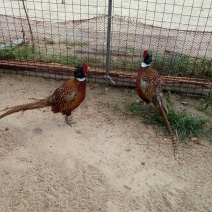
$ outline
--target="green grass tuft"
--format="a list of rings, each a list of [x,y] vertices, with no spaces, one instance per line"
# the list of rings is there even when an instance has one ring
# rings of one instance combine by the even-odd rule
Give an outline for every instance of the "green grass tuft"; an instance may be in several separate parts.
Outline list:
[[[189,76],[196,77],[212,77],[212,61],[207,59],[203,58],[196,59],[189,56],[190,55],[182,54],[177,52],[173,52],[168,54],[162,54],[157,52],[153,50],[153,56],[154,54],[153,61],[153,65],[152,63],[153,68],[160,72],[160,74],[164,74],[166,75],[168,74],[178,76],[191,77]]]
[[[201,98],[200,108],[198,108],[202,111],[206,110],[209,106],[210,105],[212,105],[212,94],[207,94]]]
[[[207,122],[207,120],[200,117],[194,116],[191,115],[186,112],[186,110],[182,111],[178,111],[173,107],[174,103],[174,101],[170,92],[169,91],[166,95],[168,110],[168,119],[173,130],[176,134],[178,137],[180,142],[184,142],[188,137],[193,136],[200,136],[204,134],[202,133],[206,133],[206,128],[204,131],[204,128]],[[143,121],[148,124],[159,124],[165,128],[165,125],[161,116],[157,108],[152,104],[148,104],[144,102],[139,102],[135,99],[131,99],[130,101],[125,100],[125,114],[132,115],[136,115],[142,118]],[[206,96],[205,102],[207,105],[211,101],[211,97]]]
[[[44,61],[45,59],[45,55],[35,49],[35,47],[31,46],[27,41],[26,43],[20,46],[8,46],[1,49],[0,50],[0,59],[7,59],[22,60],[35,59],[33,60]]]
[[[138,115],[142,114],[142,109],[141,104],[134,100],[130,102],[126,102],[126,106],[127,110],[129,110],[131,115]]]
[[[207,121],[204,119],[199,117],[195,117],[187,114],[186,111],[180,111],[182,112],[177,111],[173,108],[169,106],[168,109],[169,113],[168,114],[168,119],[170,123],[172,128],[178,137],[180,141],[181,142],[185,141],[185,139],[191,136],[199,136],[203,134],[203,130],[205,125]],[[160,114],[156,112],[158,111],[155,108],[155,112],[151,111],[151,113],[147,114],[146,117],[148,123],[160,123],[164,125],[164,123]]]
[[[157,70],[160,74],[169,75],[189,77],[208,78],[212,78],[212,61],[204,58],[193,58],[188,55],[183,54],[176,52],[161,54],[154,50],[150,50],[153,52],[153,68]],[[30,46],[28,42],[23,45],[19,46],[9,46],[0,48],[0,59],[7,59],[24,60],[33,59],[39,61],[44,61],[55,62],[74,66],[77,65],[83,61],[87,61],[94,67],[105,67],[105,62],[104,57],[100,57],[105,51],[96,56],[90,56],[92,55],[86,56],[72,53],[72,55],[62,54],[63,55],[49,54],[43,53],[39,51],[34,47]],[[111,54],[111,58],[110,69],[119,69],[135,71],[139,68],[140,59],[140,52],[137,48],[130,46],[125,46],[121,48],[124,49],[122,53],[126,53],[130,56],[118,56]],[[60,41],[59,44],[64,44],[70,46],[81,47],[88,46],[90,43],[79,40],[69,40],[65,39],[67,40]],[[49,38],[42,38],[46,45],[53,45],[57,43]],[[87,54],[87,50],[85,53]]]
[[[60,43],[71,46],[80,46],[80,47],[84,46],[88,46],[88,42],[83,41],[79,40],[72,40],[74,41],[66,39],[64,41],[63,39]]]
[[[57,43],[53,40],[48,38],[46,38],[44,37],[43,40],[47,45],[53,45]]]
[[[115,113],[116,112],[120,112],[121,109],[119,103],[117,102],[112,102],[112,103],[108,101],[107,103],[107,107],[113,109],[111,110]]]
[[[121,47],[121,48],[131,55],[134,56],[136,54],[140,54],[140,49],[136,48],[133,46],[128,45],[126,44],[125,46]]]

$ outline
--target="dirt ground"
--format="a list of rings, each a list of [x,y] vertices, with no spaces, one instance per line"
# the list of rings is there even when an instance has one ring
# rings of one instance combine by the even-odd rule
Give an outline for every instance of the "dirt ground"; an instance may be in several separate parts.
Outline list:
[[[115,212],[178,211],[183,212],[212,211],[212,143],[206,140],[201,140],[201,145],[191,143],[179,147],[178,160],[174,160],[171,142],[164,132],[157,131],[150,125],[146,125],[137,117],[124,115],[114,108],[108,107],[109,103],[117,102],[121,104],[123,100],[132,95],[122,89],[109,87],[106,91],[101,85],[90,83],[87,87],[87,95],[85,100],[73,113],[73,119],[76,123],[71,127],[66,124],[61,114],[53,114],[48,108],[14,114],[6,117],[0,121],[0,212],[14,211],[69,212]],[[42,98],[48,96],[63,82],[38,78],[18,76],[0,75],[0,109],[10,106],[33,101],[27,98]]]

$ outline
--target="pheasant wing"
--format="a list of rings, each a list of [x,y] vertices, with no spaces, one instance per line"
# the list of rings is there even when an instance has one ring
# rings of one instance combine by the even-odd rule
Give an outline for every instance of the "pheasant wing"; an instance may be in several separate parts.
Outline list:
[[[56,113],[57,112],[61,112],[66,110],[67,104],[69,104],[75,101],[75,99],[77,92],[77,88],[73,85],[75,84],[71,84],[69,85],[63,84],[62,86],[55,90],[55,91],[52,96],[53,103],[52,106],[52,111]]]

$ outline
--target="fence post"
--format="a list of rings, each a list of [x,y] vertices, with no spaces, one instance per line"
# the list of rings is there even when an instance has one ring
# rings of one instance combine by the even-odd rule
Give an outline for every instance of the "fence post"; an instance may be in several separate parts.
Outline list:
[[[112,12],[112,0],[109,0],[108,3],[108,20],[107,35],[107,45],[106,60],[106,67],[105,76],[106,86],[108,86],[109,82],[109,78],[110,62],[110,49],[111,33],[111,28]]]

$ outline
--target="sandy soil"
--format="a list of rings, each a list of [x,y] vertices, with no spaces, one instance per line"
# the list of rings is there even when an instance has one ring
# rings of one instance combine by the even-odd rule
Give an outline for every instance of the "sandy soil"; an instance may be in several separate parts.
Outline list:
[[[179,1],[171,0],[167,1],[163,0],[152,1],[128,0],[123,0],[121,1],[113,1],[112,15],[117,15],[135,18],[144,23],[160,27],[171,28],[185,30],[191,30],[212,31],[212,19],[211,0],[177,0]],[[91,0],[87,1],[69,0],[27,0],[25,3],[29,16],[31,20],[49,20],[53,21],[76,20],[92,18],[96,16],[108,13],[108,1]],[[21,0],[5,0],[0,2],[0,14],[4,14],[8,15],[26,17]]]
[[[165,139],[166,133],[155,130],[152,126],[144,125],[139,118],[125,115],[108,107],[108,103],[121,102],[126,98],[133,95],[128,92],[124,92],[124,89],[110,88],[106,92],[100,85],[91,83],[88,86],[86,99],[73,114],[73,118],[76,123],[71,127],[66,124],[61,114],[53,114],[48,108],[14,114],[0,120],[0,212],[19,211],[43,211],[92,212],[103,211],[107,212],[160,211],[212,211],[212,177],[212,145],[207,141],[201,141],[202,145],[198,145],[191,143],[187,146],[180,147],[179,158],[176,162],[173,157],[170,139]],[[1,91],[0,100],[0,108],[2,109],[9,105],[14,105],[27,102],[29,97],[41,98],[47,96],[62,83],[61,81],[47,80],[39,78],[16,76],[10,76],[2,74],[0,78],[0,87]]]

